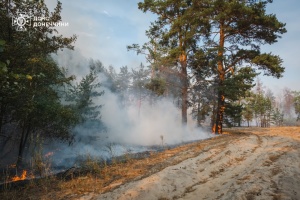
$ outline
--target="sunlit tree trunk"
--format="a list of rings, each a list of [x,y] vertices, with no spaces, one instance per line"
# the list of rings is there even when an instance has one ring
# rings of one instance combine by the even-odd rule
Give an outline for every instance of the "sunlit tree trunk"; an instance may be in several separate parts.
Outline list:
[[[221,134],[222,133],[222,129],[223,119],[225,108],[225,98],[223,88],[225,77],[225,70],[223,64],[224,47],[225,39],[225,35],[223,26],[224,22],[221,22],[220,25],[220,32],[219,30],[220,37],[218,55],[218,60],[217,65],[219,80],[218,87],[219,93],[218,91],[218,96],[217,115],[216,120],[215,127],[213,127],[213,132],[217,134]]]

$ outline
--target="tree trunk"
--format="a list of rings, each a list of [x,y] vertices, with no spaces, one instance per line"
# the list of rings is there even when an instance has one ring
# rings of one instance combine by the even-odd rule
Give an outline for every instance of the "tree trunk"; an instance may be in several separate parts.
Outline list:
[[[199,99],[198,101],[197,110],[197,125],[198,127],[202,127],[201,123],[202,115],[200,113],[200,108],[201,104]]]
[[[224,48],[225,40],[225,36],[223,24],[225,23],[221,22],[220,25],[220,37],[218,55],[218,60],[217,65],[219,81],[218,84],[218,97],[217,114],[215,126],[214,131],[217,134],[222,134],[223,123],[223,119],[225,108],[225,98],[223,88],[225,77],[225,70],[223,64]]]
[[[188,100],[188,87],[187,70],[187,55],[184,53],[182,53],[179,59],[180,60],[181,68],[181,75],[182,87],[181,91],[182,95],[182,124],[185,125],[187,124],[187,118]]]
[[[216,119],[216,110],[217,112],[216,107],[216,101],[214,98],[213,102],[213,106],[211,118],[211,124],[210,124],[212,128],[212,133],[215,133],[215,129],[216,123],[215,125]]]
[[[17,167],[20,167],[22,164],[23,160],[23,156],[25,148],[31,128],[30,121],[27,126],[27,128],[24,124],[22,131],[21,139],[20,141],[18,154],[17,163]]]
[[[223,93],[223,91],[219,91],[218,95],[218,99],[217,114],[215,126],[215,133],[218,134],[222,134],[223,123],[223,119],[225,107],[225,97]],[[224,84],[221,81],[220,82],[219,86],[221,87]]]

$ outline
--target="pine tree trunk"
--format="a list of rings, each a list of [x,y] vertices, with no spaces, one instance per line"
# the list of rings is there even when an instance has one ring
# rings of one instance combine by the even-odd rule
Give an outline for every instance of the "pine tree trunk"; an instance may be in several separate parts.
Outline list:
[[[217,134],[222,134],[223,123],[223,119],[225,108],[225,98],[223,88],[223,86],[225,78],[225,70],[223,64],[224,49],[225,39],[224,26],[223,28],[224,22],[220,22],[220,37],[218,55],[218,60],[217,65],[219,78],[218,89],[218,97],[217,114],[216,121],[214,129],[214,132]]]
[[[187,69],[187,55],[184,53],[182,53],[181,57],[180,55],[181,72],[182,90],[181,88],[182,98],[182,124],[185,125],[187,124],[187,118],[188,100],[188,86]]]
[[[182,123],[183,125],[187,124],[187,112],[188,106],[187,102],[188,96],[187,87],[185,86],[183,86],[182,91]]]
[[[197,111],[197,125],[198,127],[202,127],[201,123],[202,115],[200,113],[200,109],[201,103],[200,105],[200,100],[198,100]]]
[[[216,101],[214,98],[213,102],[213,106],[211,120],[211,124],[210,124],[212,128],[212,133],[215,133],[215,129],[216,115],[216,110],[217,112],[216,107]]]
[[[223,91],[219,91],[218,95],[218,99],[217,114],[215,126],[215,133],[218,134],[222,134],[223,126],[223,119],[225,107],[225,97],[223,93]],[[221,81],[220,82],[219,86],[221,86],[224,84]]]

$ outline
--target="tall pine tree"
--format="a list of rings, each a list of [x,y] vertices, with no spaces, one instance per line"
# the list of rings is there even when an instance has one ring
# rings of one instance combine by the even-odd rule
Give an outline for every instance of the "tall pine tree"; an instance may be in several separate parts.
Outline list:
[[[158,19],[152,24],[147,34],[152,37],[154,36],[160,45],[164,47],[166,51],[164,55],[164,59],[160,59],[159,67],[173,67],[179,66],[179,74],[181,82],[181,101],[182,121],[183,125],[187,123],[188,95],[189,82],[188,73],[188,69],[189,57],[197,45],[197,35],[201,32],[198,28],[202,26],[194,26],[186,17],[186,13],[188,9],[192,4],[192,0],[185,0],[181,1],[173,0],[146,0],[139,4],[139,9],[143,10],[144,12],[149,11],[157,15],[158,15]]]
[[[207,0],[193,0],[191,9],[194,10],[189,13],[202,21],[208,21],[209,25],[209,36],[205,42],[205,46],[210,49],[210,53],[216,54],[216,64],[218,84],[218,99],[216,120],[212,130],[216,133],[222,133],[223,122],[226,100],[226,93],[227,87],[225,87],[226,78],[228,73],[234,73],[238,67],[243,66],[255,67],[260,70],[264,71],[265,75],[271,75],[280,78],[285,69],[281,66],[282,62],[279,56],[268,53],[262,53],[260,50],[261,45],[268,44],[272,44],[276,42],[280,35],[286,32],[285,24],[278,21],[275,15],[266,13],[266,7],[268,3],[272,3],[272,1],[263,1],[217,0],[213,1]]]

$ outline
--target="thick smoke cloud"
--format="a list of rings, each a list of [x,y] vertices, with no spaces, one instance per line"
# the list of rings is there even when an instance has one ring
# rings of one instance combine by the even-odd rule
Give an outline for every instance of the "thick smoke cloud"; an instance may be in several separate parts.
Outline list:
[[[136,144],[141,145],[157,145],[161,144],[162,136],[165,144],[175,144],[190,140],[202,139],[208,137],[202,129],[195,128],[195,124],[191,123],[184,128],[181,124],[181,114],[178,108],[173,104],[171,100],[163,98],[151,105],[148,101],[141,102],[137,101],[130,106],[123,109],[118,102],[118,98],[108,90],[105,90],[105,94],[100,102],[103,103],[102,114],[102,120],[107,127],[109,135],[108,137],[110,141]]]
[[[73,165],[76,159],[81,156],[88,155],[95,157],[100,157],[104,159],[130,152],[131,153],[150,150],[153,145],[164,146],[171,145],[194,140],[198,140],[207,138],[212,136],[203,130],[196,128],[196,125],[191,118],[187,126],[182,126],[181,121],[181,112],[174,104],[171,99],[163,98],[157,99],[154,103],[146,100],[140,101],[133,98],[128,106],[124,106],[119,95],[111,91],[108,84],[104,84],[108,79],[104,74],[100,74],[99,79],[103,86],[98,90],[104,90],[104,95],[93,99],[94,105],[102,105],[101,112],[101,120],[103,125],[99,126],[91,126],[88,121],[84,124],[79,125],[73,130],[76,134],[75,141],[71,146],[59,144],[55,146],[51,145],[51,149],[56,149],[58,153],[54,153],[53,159],[56,165]],[[77,77],[77,81],[89,72],[88,62],[78,53],[74,56],[74,52],[66,51],[61,54],[68,54],[63,56],[58,55],[55,58],[59,64],[67,68],[69,73],[73,74]]]

